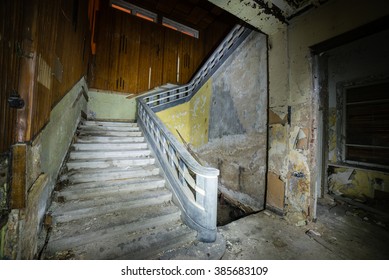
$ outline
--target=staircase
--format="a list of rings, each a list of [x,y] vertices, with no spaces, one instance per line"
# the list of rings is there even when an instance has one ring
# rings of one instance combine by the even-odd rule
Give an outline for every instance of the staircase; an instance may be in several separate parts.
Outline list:
[[[78,127],[75,142],[71,147],[65,169],[60,178],[57,189],[54,194],[54,200],[48,212],[46,220],[51,220],[45,243],[41,252],[42,259],[146,259],[173,258],[171,251],[188,248],[196,243],[196,232],[182,223],[180,210],[172,201],[172,194],[166,186],[165,180],[160,174],[160,170],[139,128],[136,123],[84,121]]]

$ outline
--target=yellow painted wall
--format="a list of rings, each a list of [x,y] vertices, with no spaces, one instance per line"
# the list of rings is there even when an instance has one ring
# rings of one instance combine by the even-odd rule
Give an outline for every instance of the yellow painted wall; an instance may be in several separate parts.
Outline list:
[[[185,141],[195,147],[198,147],[207,143],[208,141],[209,113],[212,94],[212,79],[209,79],[189,102],[158,112],[157,115],[164,123],[177,139],[182,141],[177,132],[177,129]]]

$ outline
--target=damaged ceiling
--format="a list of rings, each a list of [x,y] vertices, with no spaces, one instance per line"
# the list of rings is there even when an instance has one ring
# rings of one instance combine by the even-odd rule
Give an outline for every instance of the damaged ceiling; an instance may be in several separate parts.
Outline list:
[[[210,2],[234,15],[265,33],[270,34],[276,33],[280,29],[287,25],[290,19],[312,8],[317,7],[328,1],[329,0],[237,0],[233,1],[229,0],[207,0]]]
[[[124,0],[127,2],[148,10],[157,14],[168,18],[198,30],[206,30],[212,24],[216,22],[224,22],[228,23],[240,21],[236,17],[217,6],[206,0],[184,0],[186,1],[178,0]]]
[[[309,9],[319,6],[329,0],[184,0],[125,0],[125,1],[176,21],[198,30],[204,30],[208,29],[210,25],[216,22],[238,22],[240,19],[268,34],[274,33],[280,28],[287,24],[290,19]]]

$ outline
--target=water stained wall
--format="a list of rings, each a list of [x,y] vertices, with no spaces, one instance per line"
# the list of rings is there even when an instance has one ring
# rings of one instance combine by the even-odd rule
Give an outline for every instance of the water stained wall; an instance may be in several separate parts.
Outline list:
[[[213,75],[212,90],[212,98],[210,106],[209,137],[209,143],[196,149],[200,157],[210,165],[220,170],[220,182],[219,187],[222,192],[255,210],[263,209],[266,180],[267,128],[267,45],[266,36],[254,31],[237,50],[229,57],[218,71]]]

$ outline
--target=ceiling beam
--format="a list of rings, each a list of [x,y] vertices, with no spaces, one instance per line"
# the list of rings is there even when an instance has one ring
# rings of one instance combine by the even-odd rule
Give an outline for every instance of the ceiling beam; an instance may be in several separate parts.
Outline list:
[[[287,22],[285,17],[286,11],[281,10],[278,6],[274,5],[272,1],[268,0],[232,0],[207,0],[210,2],[236,16],[266,34],[270,35],[276,33],[281,29],[282,29],[286,26]]]

